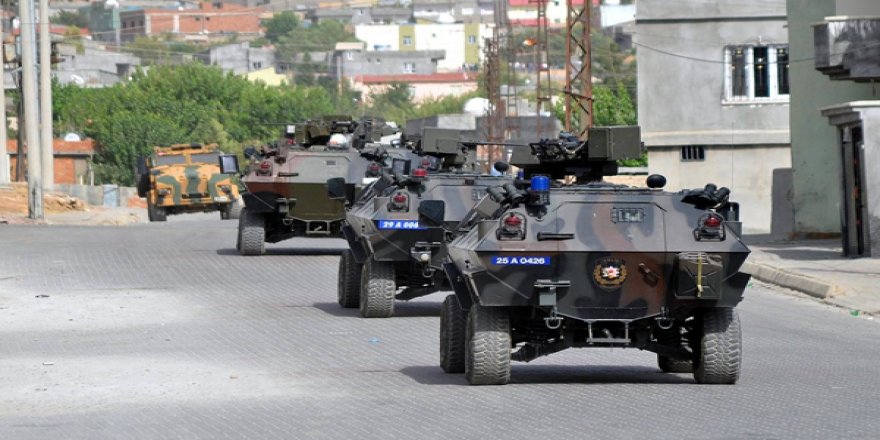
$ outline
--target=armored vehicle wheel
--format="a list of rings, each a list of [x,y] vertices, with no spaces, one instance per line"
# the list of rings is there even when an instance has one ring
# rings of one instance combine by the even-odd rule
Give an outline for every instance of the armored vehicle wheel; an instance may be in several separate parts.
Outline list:
[[[687,336],[679,325],[667,330],[660,330],[657,335],[657,342],[664,345],[671,346],[680,346],[686,348],[688,347]],[[691,360],[677,360],[658,354],[658,365],[661,370],[666,373],[693,373],[693,364]]]
[[[502,385],[508,383],[510,378],[511,344],[510,325],[508,313],[504,308],[484,307],[474,303],[469,312],[466,329],[465,374],[468,381],[471,385]]]
[[[467,315],[464,310],[460,307],[458,299],[455,295],[448,295],[443,302],[441,310],[440,331],[440,365],[444,372],[449,373],[463,373],[465,369],[466,345]]]
[[[338,284],[337,293],[339,305],[344,308],[354,308],[359,306],[360,294],[361,274],[363,270],[363,265],[356,262],[353,254],[350,249],[345,249],[341,255],[338,272]]]
[[[741,328],[737,312],[732,308],[715,308],[705,310],[699,318],[696,327],[700,334],[698,345],[694,347],[695,351],[694,362],[694,377],[697,382],[703,384],[735,384],[739,377],[741,368]]]
[[[362,270],[360,294],[360,313],[363,318],[384,318],[393,316],[396,289],[394,266],[389,262],[382,262],[369,258],[364,265]]]
[[[152,204],[148,203],[148,218],[150,222],[163,222],[167,220],[167,214],[164,208],[158,207]]]
[[[261,255],[265,253],[265,220],[263,216],[258,213],[250,212],[245,207],[242,211],[242,217],[240,220],[239,229],[240,239],[239,252],[243,255]]]

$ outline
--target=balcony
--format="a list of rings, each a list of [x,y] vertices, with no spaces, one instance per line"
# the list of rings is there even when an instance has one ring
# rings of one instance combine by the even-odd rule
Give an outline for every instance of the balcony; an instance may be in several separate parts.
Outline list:
[[[827,17],[824,22],[813,25],[814,34],[815,68],[835,80],[850,80],[860,82],[874,81],[880,79],[880,43],[880,18],[840,17]]]

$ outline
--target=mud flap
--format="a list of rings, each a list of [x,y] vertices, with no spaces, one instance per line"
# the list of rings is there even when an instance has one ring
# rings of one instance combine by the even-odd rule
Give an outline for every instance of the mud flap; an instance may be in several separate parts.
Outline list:
[[[341,228],[343,236],[349,245],[355,260],[358,264],[364,264],[367,257],[367,251],[357,237],[353,229],[350,225],[346,224]]]
[[[462,309],[466,311],[470,309],[474,302],[474,301],[463,277],[455,265],[450,262],[444,262],[443,265],[444,271],[451,286],[457,298]]]

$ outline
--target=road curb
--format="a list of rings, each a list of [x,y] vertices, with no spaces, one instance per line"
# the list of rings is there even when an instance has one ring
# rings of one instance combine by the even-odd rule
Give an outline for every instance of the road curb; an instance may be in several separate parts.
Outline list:
[[[759,263],[747,262],[741,267],[741,271],[749,274],[757,280],[798,291],[820,299],[827,299],[834,295],[837,289],[835,285],[822,282],[806,276],[778,269],[768,265]]]

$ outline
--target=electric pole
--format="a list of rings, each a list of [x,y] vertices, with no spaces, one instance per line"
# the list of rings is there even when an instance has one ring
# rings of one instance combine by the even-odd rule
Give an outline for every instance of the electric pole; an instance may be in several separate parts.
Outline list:
[[[51,76],[51,43],[48,0],[39,0],[40,12],[39,27],[40,31],[39,44],[40,48],[39,53],[40,78],[39,82],[40,90],[40,134],[42,185],[43,191],[54,189],[54,155],[52,109]]]
[[[591,74],[591,43],[590,38],[591,2],[586,0],[579,6],[574,4],[573,0],[567,0],[567,13],[566,66],[565,103],[565,131],[578,135],[579,139],[585,140],[588,130],[593,125],[593,104]]]
[[[4,44],[2,56],[2,63],[0,63],[0,147],[2,147],[2,151],[0,151],[0,185],[11,183],[9,155],[7,151],[7,128],[5,86],[5,77],[6,53],[5,38],[0,44]],[[0,39],[3,35],[3,16],[0,14]],[[0,13],[3,13],[5,9],[0,2]],[[18,155],[18,162],[22,158]]]
[[[43,219],[42,174],[39,133],[38,126],[37,97],[34,71],[36,63],[35,56],[35,33],[33,15],[33,0],[19,0],[19,11],[21,46],[22,76],[22,101],[25,111],[25,139],[27,146],[28,185],[29,207],[29,219]],[[23,127],[19,123],[19,131]]]

